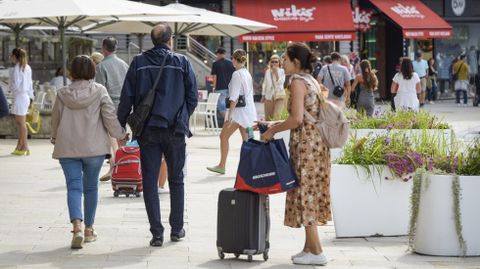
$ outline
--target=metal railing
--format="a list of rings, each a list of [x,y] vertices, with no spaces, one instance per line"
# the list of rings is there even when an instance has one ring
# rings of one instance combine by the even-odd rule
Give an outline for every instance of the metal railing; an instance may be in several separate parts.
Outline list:
[[[210,68],[211,68],[213,63],[216,59],[216,55],[207,48],[191,37],[189,35],[187,38],[186,50],[201,60],[206,65]]]

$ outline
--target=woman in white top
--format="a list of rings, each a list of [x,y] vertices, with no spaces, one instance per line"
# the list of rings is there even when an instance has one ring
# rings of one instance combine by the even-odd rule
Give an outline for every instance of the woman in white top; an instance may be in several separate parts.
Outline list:
[[[34,99],[32,81],[32,71],[30,67],[27,63],[27,55],[25,50],[16,47],[12,52],[10,58],[14,66],[10,71],[10,75],[9,90],[13,93],[14,99],[12,109],[12,114],[14,114],[18,129],[18,140],[16,148],[11,154],[16,155],[29,155],[30,153],[27,142],[27,136],[26,117],[30,103]]]
[[[395,108],[398,110],[409,110],[418,111],[419,107],[419,101],[417,96],[421,91],[420,79],[418,75],[413,70],[413,66],[411,60],[408,58],[403,58],[401,62],[401,66],[400,71],[394,76],[393,81],[391,86],[391,90],[392,94],[397,94],[394,98]]]
[[[264,104],[265,120],[272,120],[277,117],[281,114],[284,108],[285,99],[286,95],[284,87],[285,78],[285,74],[284,70],[280,66],[280,57],[277,55],[272,55],[269,62],[268,67],[265,73],[262,90],[262,101]]]
[[[56,90],[60,90],[58,89],[65,87],[63,79],[64,72],[62,67],[58,67],[55,74],[55,77],[52,78],[50,82],[49,82],[51,86],[54,86]],[[67,81],[67,85],[70,85],[71,83],[70,79],[68,78],[65,80]]]
[[[221,156],[219,164],[213,167],[207,167],[208,170],[221,174],[225,174],[225,168],[229,147],[229,139],[234,132],[239,128],[243,141],[248,139],[246,128],[253,126],[253,122],[257,120],[257,116],[253,96],[253,87],[252,78],[249,72],[246,70],[245,65],[247,59],[245,50],[237,49],[232,56],[232,61],[236,71],[232,74],[232,78],[229,85],[229,108],[226,114],[226,119],[220,135],[220,142]],[[245,107],[237,107],[238,100],[241,95],[243,95],[245,100]]]

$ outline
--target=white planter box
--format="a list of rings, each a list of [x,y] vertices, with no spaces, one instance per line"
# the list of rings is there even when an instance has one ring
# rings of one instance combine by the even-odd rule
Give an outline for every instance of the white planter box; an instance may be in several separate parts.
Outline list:
[[[393,176],[387,166],[377,166],[384,168],[380,176],[372,165],[370,168],[373,173],[370,179],[365,169],[360,166],[346,165],[332,165],[331,186],[331,203],[335,229],[337,237],[361,237],[378,235],[387,236],[396,236],[408,234],[410,210],[410,196],[412,188],[412,180],[405,182],[399,179],[391,179]],[[387,181],[385,177],[391,178]]]
[[[456,231],[452,190],[453,176],[441,175],[430,175],[423,180],[417,221],[417,225],[414,243],[414,250],[422,254],[448,256],[463,256]],[[463,237],[466,243],[467,250],[466,256],[476,256],[480,255],[480,197],[479,193],[480,187],[480,176],[460,176],[461,198],[460,203],[461,221],[463,228]]]

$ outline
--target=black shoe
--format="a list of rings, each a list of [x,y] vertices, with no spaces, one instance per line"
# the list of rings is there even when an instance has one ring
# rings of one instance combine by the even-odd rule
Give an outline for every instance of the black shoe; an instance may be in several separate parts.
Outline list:
[[[176,233],[171,233],[171,241],[176,242],[181,241],[179,240],[185,237],[185,231],[183,228],[180,232]]]
[[[153,237],[150,241],[150,246],[155,247],[161,247],[163,244],[163,237]]]

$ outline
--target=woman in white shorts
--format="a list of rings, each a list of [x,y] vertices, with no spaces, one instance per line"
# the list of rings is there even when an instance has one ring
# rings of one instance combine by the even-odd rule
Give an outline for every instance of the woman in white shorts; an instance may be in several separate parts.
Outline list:
[[[10,57],[10,59],[14,66],[10,71],[10,76],[9,89],[14,97],[12,109],[12,114],[14,114],[18,129],[18,140],[16,148],[11,154],[21,156],[30,154],[30,152],[27,141],[27,137],[26,116],[32,99],[34,99],[32,83],[32,71],[30,67],[27,63],[27,55],[26,51],[20,48],[14,48]]]
[[[232,78],[229,84],[229,108],[225,118],[224,125],[220,134],[220,140],[221,158],[219,164],[213,167],[207,167],[207,170],[221,174],[225,174],[225,168],[229,147],[229,139],[234,132],[239,128],[243,141],[248,139],[246,128],[252,127],[257,118],[253,95],[253,84],[251,75],[245,67],[246,59],[246,51],[239,49],[232,54],[232,61],[236,71],[232,74]],[[238,100],[240,95],[243,95],[245,100],[245,107],[237,107]]]

